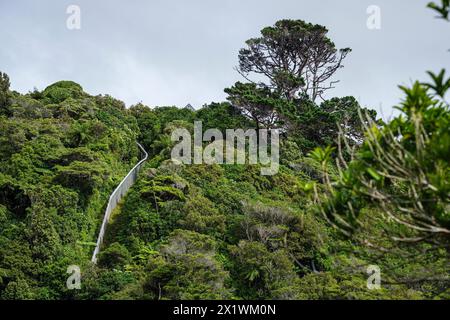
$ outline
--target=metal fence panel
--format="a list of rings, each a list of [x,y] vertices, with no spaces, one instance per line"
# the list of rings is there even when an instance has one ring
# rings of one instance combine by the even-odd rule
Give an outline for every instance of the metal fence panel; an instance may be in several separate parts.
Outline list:
[[[94,251],[92,257],[91,261],[95,264],[97,261],[97,256],[100,250],[106,230],[108,222],[113,211],[117,206],[120,201],[126,194],[137,179],[139,172],[148,158],[148,154],[141,145],[137,143],[138,146],[144,155],[144,156],[130,171],[124,179],[123,179],[110,196],[105,212],[103,220],[97,240],[96,246]]]

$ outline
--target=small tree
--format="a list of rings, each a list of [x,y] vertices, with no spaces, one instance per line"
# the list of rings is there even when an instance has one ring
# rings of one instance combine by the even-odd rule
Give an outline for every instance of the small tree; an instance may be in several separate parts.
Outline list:
[[[1,111],[6,108],[9,103],[9,93],[10,81],[8,76],[6,73],[0,72],[0,111]]]
[[[237,82],[233,87],[223,90],[229,95],[227,99],[231,102],[233,106],[239,110],[241,114],[255,122],[257,129],[264,128],[271,128],[275,126],[279,119],[276,109],[277,105],[281,102],[278,95],[274,93],[273,94],[269,88],[262,88],[252,83],[243,83]]]
[[[127,248],[118,242],[113,242],[107,249],[100,253],[99,258],[99,265],[103,267],[110,268],[116,268],[121,267],[128,263],[131,259],[130,253],[128,252]]]
[[[267,27],[261,30],[261,37],[246,40],[247,47],[240,50],[238,72],[251,82],[249,75],[252,73],[266,78],[270,81],[264,85],[277,90],[288,99],[293,99],[299,92],[308,95],[313,101],[322,96],[325,91],[332,88],[337,81],[329,82],[331,77],[342,67],[342,62],[351,50],[348,48],[337,50],[335,45],[327,36],[328,31],[324,26],[307,23],[301,20],[280,20],[272,27]]]

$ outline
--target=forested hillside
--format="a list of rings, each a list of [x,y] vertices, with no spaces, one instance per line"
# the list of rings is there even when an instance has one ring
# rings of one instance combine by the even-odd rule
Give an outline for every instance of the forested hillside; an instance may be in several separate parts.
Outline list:
[[[140,103],[127,108],[124,103],[107,95],[91,96],[77,83],[64,80],[23,95],[10,89],[10,81],[6,73],[0,73],[0,299],[421,299],[449,299],[450,169],[450,112],[446,94],[450,86],[444,70],[430,74],[430,83],[413,82],[410,87],[400,87],[403,97],[396,107],[400,115],[385,122],[372,109],[363,107],[352,96],[329,98],[333,86],[327,85],[343,66],[351,48],[338,49],[329,37],[327,28],[298,20],[281,20],[246,42],[240,51],[238,71],[246,79],[225,89],[228,101],[207,104],[196,109],[169,106],[152,108]],[[174,129],[184,128],[193,133],[195,121],[202,121],[203,130],[216,129],[223,133],[228,129],[275,129],[280,131],[280,168],[276,175],[261,175],[261,165],[239,164],[182,164],[170,158],[175,143],[170,137]],[[136,142],[141,143],[150,156],[137,181],[112,214],[97,265],[90,261],[109,195],[140,158]],[[82,273],[81,290],[69,290],[66,286],[69,265],[79,265]],[[370,265],[381,272],[381,287],[371,288],[368,284]]]
[[[138,152],[135,142],[138,129],[136,119],[127,112],[123,103],[108,96],[88,96],[77,83],[62,81],[49,86],[41,92],[35,91],[25,95],[5,90],[1,94],[8,94],[8,103],[0,104],[0,151],[1,155],[0,178],[0,289],[2,299],[40,298],[45,299],[65,298],[66,294],[67,266],[87,263],[92,253],[92,242],[95,242],[105,203],[113,187],[118,183],[137,160]],[[2,88],[10,81],[5,74],[1,74]]]
[[[448,288],[446,282],[431,280],[448,273],[448,258],[445,250],[418,256],[390,254],[367,247],[357,240],[345,236],[328,223],[315,203],[314,188],[326,192],[321,164],[304,147],[318,143],[306,137],[282,139],[280,172],[273,176],[261,176],[258,165],[178,165],[169,160],[172,143],[169,136],[171,128],[179,126],[191,127],[194,120],[202,120],[205,128],[252,127],[252,123],[227,103],[207,105],[197,111],[167,107],[151,109],[140,104],[126,110],[121,102],[107,96],[89,96],[74,82],[57,82],[43,91],[22,95],[11,91],[10,103],[2,108],[1,129],[1,235],[0,239],[1,295],[3,299],[33,298],[38,299],[76,298],[81,299],[201,299],[232,298],[255,299],[400,298],[428,298],[442,295],[441,290]],[[138,181],[114,215],[108,230],[107,239],[97,266],[91,265],[89,261],[108,195],[138,159],[135,142],[138,136],[152,155]],[[366,290],[367,268],[371,263],[389,271],[382,290]],[[66,290],[67,265],[83,266],[82,291]],[[351,98],[327,100],[322,106],[310,105],[319,111],[345,102],[357,103]],[[376,225],[368,225],[367,233],[379,233],[388,226],[381,218]],[[373,217],[383,214],[380,210],[370,207],[364,210]],[[337,170],[330,163],[329,172],[334,176]],[[316,122],[305,122],[303,127],[315,126]],[[449,121],[447,112],[440,119]]]

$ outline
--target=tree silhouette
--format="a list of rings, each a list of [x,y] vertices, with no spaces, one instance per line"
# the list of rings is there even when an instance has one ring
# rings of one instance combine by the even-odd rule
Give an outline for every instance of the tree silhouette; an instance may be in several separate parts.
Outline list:
[[[348,48],[337,50],[335,45],[327,36],[328,31],[326,27],[305,22],[301,20],[280,20],[272,27],[267,27],[261,30],[261,37],[246,40],[247,47],[240,50],[238,72],[248,80],[254,82],[250,78],[250,74],[257,75],[259,79],[266,77],[270,83],[259,83],[276,90],[290,100],[295,98],[298,93],[307,94],[313,101],[322,96],[325,91],[332,88],[337,81],[331,81],[331,77],[343,66],[342,62],[352,49]]]

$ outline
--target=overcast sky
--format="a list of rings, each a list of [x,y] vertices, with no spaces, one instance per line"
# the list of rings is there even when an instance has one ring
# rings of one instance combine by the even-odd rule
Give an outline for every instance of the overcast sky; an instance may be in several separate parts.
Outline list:
[[[450,24],[434,18],[434,12],[425,8],[428,0],[222,0],[132,0],[128,1],[94,0],[65,1],[59,0],[20,0],[14,1],[0,0],[0,70],[8,73],[14,90],[25,93],[35,87],[41,89],[58,80],[72,80],[80,84],[89,94],[109,94],[126,102],[128,106],[141,101],[149,106],[164,105],[185,106],[188,102],[197,108],[206,103],[225,100],[224,88],[241,79],[234,68],[237,64],[237,54],[246,39],[259,35],[259,30],[283,18],[300,19],[328,26],[330,37],[339,48],[350,47],[354,50],[345,61],[345,68],[340,70],[336,78],[342,80],[329,95],[336,96],[354,95],[362,104],[380,111],[381,106],[385,117],[391,114],[393,105],[397,104],[401,96],[397,84],[410,84],[413,79],[426,79],[425,70],[450,69]],[[81,30],[70,30],[66,27],[67,7],[73,3],[81,8]],[[365,24],[369,16],[366,11],[371,4],[381,7],[381,30],[369,30]]]

